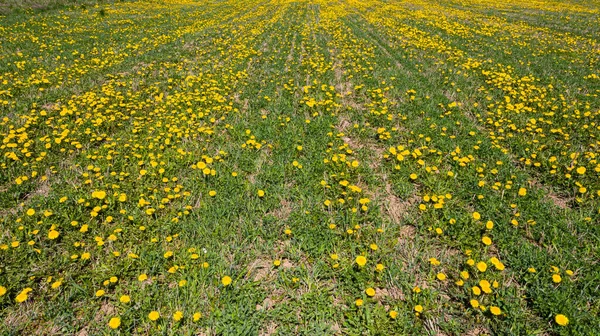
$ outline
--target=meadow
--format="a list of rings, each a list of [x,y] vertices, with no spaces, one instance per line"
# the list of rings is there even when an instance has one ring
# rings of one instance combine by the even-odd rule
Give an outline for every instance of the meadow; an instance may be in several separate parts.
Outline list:
[[[41,4],[0,0],[0,334],[8,335],[599,335],[600,323],[600,1],[567,0],[506,1],[478,0],[283,0],[45,1]]]

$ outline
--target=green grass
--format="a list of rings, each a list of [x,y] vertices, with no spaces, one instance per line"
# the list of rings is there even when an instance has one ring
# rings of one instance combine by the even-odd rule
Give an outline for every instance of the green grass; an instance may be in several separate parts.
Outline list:
[[[0,334],[228,334],[473,335],[502,334],[593,335],[600,327],[599,210],[600,184],[598,46],[594,25],[600,14],[597,2],[496,3],[481,0],[388,2],[175,1],[103,2],[102,6],[49,5],[43,11],[13,10],[0,20],[0,229]],[[108,322],[118,316],[121,325],[112,330]],[[568,317],[568,325],[559,325],[559,313]],[[148,317],[153,310],[161,314],[155,322]],[[364,267],[356,263],[359,255],[367,258]]]
[[[50,10],[67,9],[85,9],[89,7],[96,8],[101,5],[112,5],[119,2],[123,2],[125,0],[0,0],[0,15],[16,15],[25,12],[29,13],[36,12],[42,12]],[[105,15],[106,12],[100,8],[98,12],[101,15]]]

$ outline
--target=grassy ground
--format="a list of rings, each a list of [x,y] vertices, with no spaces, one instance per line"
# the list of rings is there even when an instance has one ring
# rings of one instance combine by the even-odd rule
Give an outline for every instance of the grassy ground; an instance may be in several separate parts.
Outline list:
[[[494,2],[485,0],[391,1],[168,1],[162,2],[115,2],[105,6],[65,6],[37,13],[17,11],[0,18],[0,306],[0,334],[262,334],[381,334],[480,335],[499,334],[594,335],[600,328],[600,226],[600,140],[599,2]]]
[[[106,6],[125,1],[126,0],[0,0],[0,15],[15,15],[16,13],[25,12],[31,13],[36,12],[42,12],[48,10],[53,10],[69,8],[84,8],[98,6]]]

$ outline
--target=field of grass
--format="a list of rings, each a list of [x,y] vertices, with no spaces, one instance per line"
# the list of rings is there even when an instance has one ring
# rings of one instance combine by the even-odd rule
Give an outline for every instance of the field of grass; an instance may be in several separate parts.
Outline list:
[[[113,4],[117,2],[128,1],[130,0],[0,0],[0,15],[14,15],[17,13],[25,12],[29,14],[41,12],[54,9],[64,9],[68,8],[72,9],[76,8],[83,9],[96,6]]]
[[[105,334],[230,335],[599,335],[600,323],[600,1],[384,0],[207,0],[168,0],[164,1],[106,1],[90,6],[51,6],[46,10],[7,10],[0,17],[0,335],[101,335]]]

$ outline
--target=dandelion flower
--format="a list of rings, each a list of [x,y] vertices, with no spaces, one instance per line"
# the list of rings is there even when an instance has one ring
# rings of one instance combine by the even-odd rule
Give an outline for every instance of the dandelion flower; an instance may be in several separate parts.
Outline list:
[[[106,197],[106,192],[104,191],[95,191],[92,193],[92,197],[98,199],[102,200],[103,199]]]
[[[559,314],[555,316],[555,322],[561,326],[564,326],[568,325],[569,321],[569,320],[566,316],[562,314]]]
[[[225,286],[229,286],[232,282],[232,281],[231,277],[227,276],[224,276],[221,280],[221,281],[224,287]]]
[[[552,281],[555,283],[560,283],[562,280],[561,276],[559,274],[556,274],[552,275]]]
[[[16,302],[19,303],[26,301],[28,299],[28,295],[25,293],[20,293],[20,295],[19,293],[15,299]]]
[[[160,317],[160,313],[157,311],[153,311],[149,313],[148,317],[151,321],[155,321],[159,319]]]
[[[16,302],[19,303],[26,301],[28,299],[28,295],[32,290],[32,288],[25,288],[19,293],[15,299]]]
[[[60,235],[58,231],[54,230],[50,230],[48,234],[48,238],[52,240],[53,240],[59,237],[59,235]]]
[[[109,324],[108,324],[110,328],[115,329],[116,329],[121,325],[121,321],[120,317],[114,317],[110,319]]]

